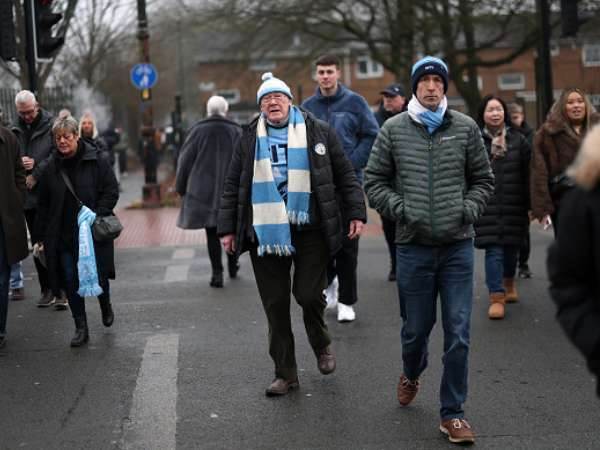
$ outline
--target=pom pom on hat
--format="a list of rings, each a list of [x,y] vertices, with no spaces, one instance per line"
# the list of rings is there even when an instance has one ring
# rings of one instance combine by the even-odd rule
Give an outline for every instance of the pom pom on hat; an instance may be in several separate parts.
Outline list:
[[[257,103],[259,104],[262,97],[270,93],[276,92],[283,93],[291,99],[293,98],[291,91],[288,85],[283,81],[273,76],[272,72],[266,72],[260,77],[263,81],[259,88],[257,92]]]

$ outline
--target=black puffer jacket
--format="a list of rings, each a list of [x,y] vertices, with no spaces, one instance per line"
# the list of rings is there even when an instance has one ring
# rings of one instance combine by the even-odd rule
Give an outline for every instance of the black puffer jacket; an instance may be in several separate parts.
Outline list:
[[[311,223],[317,223],[325,235],[330,255],[335,254],[341,247],[347,220],[360,220],[366,223],[366,209],[362,190],[359,184],[352,166],[346,156],[333,130],[324,122],[317,119],[311,114],[304,111],[306,126],[311,178]],[[236,252],[241,253],[257,244],[252,224],[251,190],[254,164],[257,120],[256,120],[244,127],[241,142],[233,153],[232,160],[226,178],[218,216],[218,234],[222,236],[228,234],[235,234]],[[316,153],[315,148],[318,144],[324,144],[326,151],[321,155]]]
[[[504,158],[493,159],[491,155],[491,138],[483,133],[484,143],[486,147],[495,179],[495,186],[494,193],[488,202],[483,214],[475,224],[475,247],[482,248],[491,245],[521,245],[525,236],[529,222],[528,218],[529,202],[529,165],[531,150],[526,138],[514,128],[508,128],[506,134],[507,151]]]
[[[63,210],[65,206],[65,196],[71,196],[61,175],[63,160],[56,152],[50,160],[47,169],[40,182],[40,192],[36,230],[44,244],[52,292],[58,292],[61,286],[60,268],[58,251],[61,238],[63,221]],[[83,152],[76,168],[75,175],[71,180],[74,190],[81,201],[99,216],[111,215],[119,196],[118,184],[109,162],[107,152],[100,152],[87,141],[80,140],[77,152]],[[94,242],[94,246],[98,272],[101,277],[115,278],[114,255],[114,248],[112,240],[107,242]],[[75,222],[73,233],[75,244],[75,254],[77,254],[77,231]]]

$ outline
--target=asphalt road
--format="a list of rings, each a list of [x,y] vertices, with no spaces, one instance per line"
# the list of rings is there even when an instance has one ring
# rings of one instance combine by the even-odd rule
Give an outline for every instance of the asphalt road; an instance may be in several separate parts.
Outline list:
[[[438,431],[438,396],[442,347],[439,323],[432,336],[430,366],[422,378],[422,388],[411,407],[400,408],[394,394],[401,369],[398,303],[394,284],[386,281],[387,258],[382,236],[361,240],[359,299],[356,322],[338,325],[333,315],[327,315],[339,367],[333,375],[321,376],[307,342],[297,304],[292,307],[301,389],[283,398],[266,398],[263,391],[272,379],[272,364],[267,352],[266,323],[246,255],[242,260],[241,277],[216,290],[208,287],[210,271],[205,249],[157,248],[119,250],[117,254],[118,280],[112,284],[116,318],[113,328],[103,329],[95,299],[87,299],[91,338],[88,348],[72,349],[68,344],[74,328],[69,313],[34,307],[35,279],[26,281],[27,301],[10,303],[7,347],[0,351],[0,449],[433,449],[453,448]],[[522,301],[508,307],[505,321],[490,322],[486,317],[487,301],[483,280],[482,251],[478,253],[470,367],[470,392],[465,411],[477,434],[477,449],[600,449],[600,400],[594,396],[595,384],[581,357],[567,341],[554,318],[554,307],[548,297],[544,263],[549,234],[535,229],[531,264],[535,278],[518,281]],[[25,266],[26,275],[33,276],[30,260]]]

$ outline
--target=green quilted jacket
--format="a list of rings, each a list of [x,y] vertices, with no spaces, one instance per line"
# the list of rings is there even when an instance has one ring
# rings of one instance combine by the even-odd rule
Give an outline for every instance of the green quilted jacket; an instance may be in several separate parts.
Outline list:
[[[365,189],[370,205],[382,215],[396,221],[396,244],[442,245],[474,237],[473,224],[483,212],[487,201],[494,189],[494,179],[479,129],[474,121],[464,114],[448,110],[440,127],[430,136],[425,127],[412,120],[406,111],[385,121],[376,139],[365,172]]]

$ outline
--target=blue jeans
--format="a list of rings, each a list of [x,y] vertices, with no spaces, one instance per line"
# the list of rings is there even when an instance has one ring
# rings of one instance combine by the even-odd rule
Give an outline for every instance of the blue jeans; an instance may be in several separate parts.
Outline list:
[[[6,336],[6,326],[9,294],[10,272],[10,265],[8,264],[5,243],[5,237],[2,225],[0,222],[0,336]]]
[[[61,268],[64,279],[65,290],[73,318],[86,316],[85,303],[85,298],[81,297],[78,293],[79,284],[77,268],[77,257],[68,251],[63,249],[60,253]],[[106,278],[99,277],[99,284],[103,291],[98,298],[100,300],[110,300],[109,280]]]
[[[19,289],[24,287],[23,279],[22,266],[22,262],[18,262],[10,265],[10,289]]]
[[[440,389],[441,415],[442,420],[464,417],[463,405],[467,396],[468,356],[470,337],[470,319],[472,307],[473,286],[474,250],[472,239],[467,239],[456,243],[434,247],[410,244],[406,245],[397,245],[396,262],[397,266],[397,281],[403,325],[401,334],[404,374],[411,380],[417,380],[428,365],[428,342],[430,333],[436,321],[437,296],[440,295],[444,339],[443,372]]]
[[[510,246],[493,245],[485,247],[485,268],[486,284],[490,293],[504,293],[503,278],[514,278],[516,272],[516,268],[519,250],[519,246]]]

